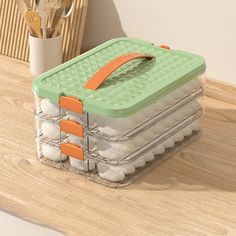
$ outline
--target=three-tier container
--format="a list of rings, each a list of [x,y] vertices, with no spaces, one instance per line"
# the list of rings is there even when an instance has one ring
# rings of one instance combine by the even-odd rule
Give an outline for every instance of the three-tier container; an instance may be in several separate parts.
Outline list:
[[[198,137],[200,133],[200,122],[203,112],[202,96],[204,92],[202,79],[205,69],[205,62],[202,57],[189,53],[177,50],[171,50],[167,47],[158,47],[147,42],[126,38],[119,38],[107,42],[92,50],[69,61],[64,64],[37,77],[33,82],[33,91],[35,95],[35,107],[37,158],[45,164],[61,169],[73,171],[84,175],[89,179],[112,187],[125,186],[153,168]]]

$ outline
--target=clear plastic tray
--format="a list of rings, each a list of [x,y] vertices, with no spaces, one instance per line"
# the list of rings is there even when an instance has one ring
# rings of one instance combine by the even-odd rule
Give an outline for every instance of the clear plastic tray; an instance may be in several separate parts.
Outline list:
[[[137,134],[130,137],[129,140],[116,141],[104,139],[104,140],[99,137],[91,135],[92,134],[85,135],[85,138],[76,137],[70,134],[66,134],[60,131],[59,120],[54,118],[49,119],[41,116],[36,115],[38,148],[38,158],[42,157],[42,153],[49,152],[48,157],[53,160],[58,161],[66,160],[64,156],[60,158],[58,149],[59,149],[61,143],[68,143],[70,142],[78,145],[85,150],[86,158],[96,157],[96,159],[103,160],[104,162],[121,163],[122,161],[127,162],[131,162],[135,157],[131,158],[131,154],[136,152],[140,147],[144,147],[154,139],[160,137],[189,119],[197,118],[203,113],[201,103],[201,101],[193,100],[170,114],[162,117],[162,118],[148,124]],[[46,148],[49,144],[54,150],[47,150],[51,147]],[[42,148],[41,146],[42,151],[40,151],[40,141]],[[54,152],[56,157],[52,157]]]
[[[48,159],[42,156],[39,160],[43,163],[47,165],[58,169],[71,171],[85,176],[87,179],[97,183],[102,184],[106,186],[114,188],[119,187],[123,187],[127,186],[135,181],[144,175],[163,162],[182,149],[187,145],[188,145],[199,137],[200,131],[195,130],[189,135],[184,137],[183,141],[176,142],[172,148],[167,148],[164,153],[159,155],[155,155],[155,157],[152,161],[146,162],[145,166],[136,169],[134,173],[125,176],[123,180],[116,182],[112,182],[103,178],[99,176],[99,172],[96,166],[92,171],[83,171],[73,168],[68,160],[61,162],[56,162]],[[173,136],[184,128],[188,127],[187,123],[186,126],[182,127],[174,132],[168,135]],[[201,119],[197,119],[188,125],[194,124],[195,121],[200,123]],[[85,166],[85,170],[89,167]],[[139,153],[142,155],[145,153]],[[99,161],[96,162],[99,163]]]

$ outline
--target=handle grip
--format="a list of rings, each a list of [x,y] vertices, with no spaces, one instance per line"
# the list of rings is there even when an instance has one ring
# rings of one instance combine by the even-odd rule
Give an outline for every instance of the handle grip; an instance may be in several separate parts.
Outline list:
[[[110,75],[116,70],[122,66],[123,65],[132,60],[137,59],[143,58],[148,59],[152,59],[155,57],[154,56],[146,54],[138,53],[129,53],[124,55],[123,55],[116,58],[112,60],[105,65],[96,72],[92,77],[85,85],[85,88],[88,89],[93,90],[97,90],[101,85],[107,78]]]

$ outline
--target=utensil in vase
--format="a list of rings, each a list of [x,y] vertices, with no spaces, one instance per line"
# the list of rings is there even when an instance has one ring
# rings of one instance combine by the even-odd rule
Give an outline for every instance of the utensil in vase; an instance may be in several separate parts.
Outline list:
[[[52,36],[53,32],[54,32],[56,27],[62,16],[64,11],[64,9],[65,8],[61,7],[59,8],[53,12],[50,24],[50,36]]]
[[[71,15],[73,8],[73,1],[71,0],[63,0],[62,2],[62,6],[64,10],[62,14],[62,17],[61,18],[56,25],[54,30],[54,32],[52,28],[53,33],[52,33],[51,37],[55,37],[61,32],[61,28],[63,24],[66,19],[67,18]]]
[[[41,16],[42,20],[42,26],[43,34],[43,38],[47,38],[47,21],[48,17],[52,11],[57,9],[61,7],[62,3],[62,0],[35,0],[35,4],[38,11],[39,11],[39,15]]]
[[[39,12],[36,12],[30,9],[27,9],[25,13],[24,12],[24,17],[26,22],[28,26],[31,31],[33,30],[38,38],[42,38],[41,27],[41,19],[38,13]]]

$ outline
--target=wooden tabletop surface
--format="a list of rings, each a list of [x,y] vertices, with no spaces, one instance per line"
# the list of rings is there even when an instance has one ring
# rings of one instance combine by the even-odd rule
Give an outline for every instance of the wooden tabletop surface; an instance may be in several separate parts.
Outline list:
[[[225,235],[236,236],[236,106],[206,97],[206,114],[204,119],[202,136],[184,150],[180,152],[126,189],[111,189],[89,181],[82,176],[44,166],[35,159],[33,100],[31,89],[32,78],[29,73],[28,64],[2,56],[0,56],[0,208],[25,219],[48,226],[73,236],[82,235],[154,235],[158,236],[171,235],[182,236]]]

